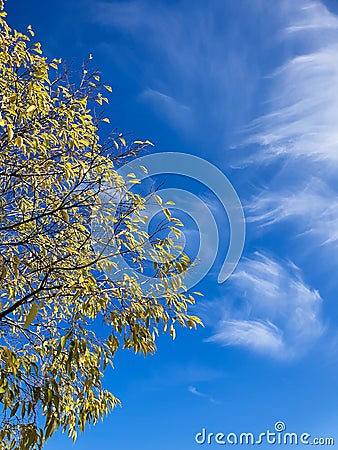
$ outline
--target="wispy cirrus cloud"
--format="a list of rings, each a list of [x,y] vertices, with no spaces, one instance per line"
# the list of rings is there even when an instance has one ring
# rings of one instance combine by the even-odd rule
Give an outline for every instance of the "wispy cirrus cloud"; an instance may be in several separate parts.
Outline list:
[[[314,161],[328,162],[333,161],[338,163],[338,134],[336,120],[338,113],[338,61],[338,18],[327,10],[323,4],[317,1],[298,2],[302,5],[298,10],[297,14],[291,15],[290,23],[280,33],[282,39],[292,39],[293,45],[302,47],[303,51],[290,58],[271,74],[272,86],[268,100],[268,112],[253,122],[249,128],[250,136],[246,142],[259,144],[261,148],[260,158],[268,160],[284,155],[290,158],[304,157]]]
[[[246,206],[247,221],[258,225],[262,227],[270,227],[278,223],[286,221],[291,221],[295,222],[300,233],[305,234],[313,240],[317,238],[317,244],[334,244],[335,247],[338,242],[338,205],[337,194],[323,181],[313,176],[302,188],[288,187],[278,191],[263,190],[259,195],[251,199]]]
[[[237,300],[229,308],[225,299],[220,302],[217,309],[217,314],[221,313],[221,318],[217,323],[214,334],[207,340],[225,346],[242,346],[258,353],[270,355],[277,358],[286,359],[296,357],[304,353],[324,332],[324,328],[321,318],[321,306],[322,300],[319,292],[307,286],[302,279],[300,269],[290,262],[281,262],[266,256],[257,252],[253,257],[243,260],[237,271],[230,279],[231,296]]]
[[[286,27],[286,33],[294,33],[307,31],[326,30],[337,30],[337,17],[330,12],[325,6],[324,4],[318,1],[308,1],[303,3],[300,8],[299,12],[293,20],[292,24]]]
[[[188,389],[189,392],[196,396],[200,397],[205,398],[211,402],[211,403],[215,403],[218,404],[220,403],[211,396],[207,394],[201,392],[194,386],[189,386]]]
[[[250,320],[233,320],[222,320],[218,325],[218,331],[209,339],[209,342],[215,342],[225,346],[241,346],[249,348],[255,351],[265,353],[278,354],[284,351],[284,346],[282,333],[280,329],[272,323],[268,321]]]
[[[248,156],[248,161],[256,168],[263,166],[269,170],[270,183],[248,201],[246,206],[247,220],[263,229],[288,221],[298,236],[306,237],[308,249],[317,251],[320,244],[329,244],[334,252],[338,241],[338,218],[337,183],[332,175],[338,162],[338,134],[336,122],[338,115],[338,64],[338,17],[329,11],[322,2],[313,0],[301,0],[285,15],[284,24],[277,33],[286,47],[291,49],[291,54],[267,79],[268,88],[265,106],[266,113],[254,120],[248,128],[249,137],[246,142],[254,145],[255,152]],[[333,261],[327,261],[329,268]]]
[[[336,224],[335,192],[327,186],[324,178],[319,187],[312,183],[314,162],[326,167],[328,162],[338,162],[338,136],[336,121],[338,114],[338,95],[335,87],[338,83],[338,45],[338,20],[320,1],[300,0],[286,0],[273,5],[266,1],[243,2],[244,7],[250,10],[248,25],[255,21],[254,10],[260,9],[261,26],[255,28],[255,34],[238,34],[237,17],[244,23],[248,18],[242,11],[228,21],[220,2],[212,2],[212,7],[196,6],[194,2],[184,0],[171,4],[160,2],[155,5],[148,0],[118,2],[99,2],[91,14],[91,20],[113,32],[114,37],[121,33],[132,43],[132,72],[139,82],[139,98],[151,107],[157,115],[174,125],[191,123],[196,135],[203,140],[201,130],[207,130],[205,134],[208,151],[226,167],[225,149],[229,143],[228,137],[253,115],[252,105],[258,84],[267,93],[266,102],[259,106],[265,110],[255,110],[260,116],[247,128],[249,149],[255,149],[249,157],[256,171],[263,161],[277,163],[272,169],[278,173],[280,156],[284,156],[289,165],[300,165],[295,177],[289,176],[288,189],[284,183],[264,191],[248,205],[249,220],[258,225],[272,225],[285,220],[298,221],[302,231],[320,235],[320,243],[338,239],[329,229]],[[286,357],[297,356],[321,335],[323,328],[320,316],[321,296],[303,282],[299,269],[275,259],[257,255],[244,261],[229,283],[236,293],[240,307],[224,310],[211,339],[225,345],[245,346],[257,352]],[[256,50],[249,41],[254,35]],[[261,27],[263,38],[256,32]],[[130,59],[125,65],[130,72]],[[269,46],[265,43],[269,34]]]

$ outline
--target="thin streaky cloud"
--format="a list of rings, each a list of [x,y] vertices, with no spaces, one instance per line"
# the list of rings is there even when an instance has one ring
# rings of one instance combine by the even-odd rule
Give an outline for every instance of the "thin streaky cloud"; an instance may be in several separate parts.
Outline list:
[[[334,244],[334,249],[338,243],[338,202],[336,193],[326,185],[326,183],[317,178],[313,178],[302,188],[291,188],[274,191],[264,190],[259,195],[252,198],[246,205],[246,216],[248,223],[254,223],[261,227],[270,227],[274,225],[288,220],[294,222],[300,233],[311,238],[312,245],[316,245]]]
[[[338,113],[338,67],[337,63],[338,57],[338,19],[318,2],[309,2],[307,7],[300,10],[303,17],[284,29],[282,34],[303,30],[301,38],[307,37],[312,46],[311,50],[290,58],[272,75],[273,85],[268,101],[270,111],[253,122],[249,128],[250,137],[245,142],[259,144],[261,148],[260,158],[268,160],[284,155],[290,158],[304,157],[313,161],[338,162],[338,134],[336,120]],[[321,30],[321,34],[315,33],[314,28]],[[292,33],[295,40],[298,34]]]
[[[212,403],[214,403],[219,404],[220,402],[216,400],[211,396],[207,394],[201,392],[194,386],[189,386],[188,389],[189,392],[196,396],[200,397],[205,398],[211,402]]]
[[[273,323],[255,320],[222,320],[218,326],[220,330],[207,340],[209,342],[213,342],[218,343],[223,346],[242,346],[250,348],[254,351],[275,354],[277,354],[284,351],[284,346],[282,333],[280,329],[273,324]]]
[[[300,269],[292,263],[278,260],[260,253],[256,253],[250,258],[246,258],[241,262],[237,271],[229,280],[231,293],[231,297],[236,299],[233,304],[229,307],[229,297],[225,298],[215,303],[215,316],[222,317],[216,321],[215,331],[208,341],[217,343],[223,346],[239,346],[247,348],[255,352],[272,356],[279,359],[288,359],[300,356],[324,333],[324,328],[321,318],[321,310],[322,300],[318,291],[307,286],[302,278]]]
[[[300,8],[300,13],[298,19],[295,19],[293,24],[287,27],[285,31],[290,34],[304,31],[327,30],[331,29],[336,30],[338,26],[338,21],[337,17],[330,13],[327,9],[322,3],[318,2],[309,2]]]

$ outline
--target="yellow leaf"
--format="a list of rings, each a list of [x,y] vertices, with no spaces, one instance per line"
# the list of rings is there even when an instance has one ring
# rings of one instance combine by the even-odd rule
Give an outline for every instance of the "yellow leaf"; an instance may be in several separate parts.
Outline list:
[[[21,136],[17,136],[16,139],[15,144],[16,142],[17,147],[21,148],[21,147],[23,143],[22,137]]]
[[[178,229],[174,227],[171,227],[171,229],[175,235],[176,237],[177,238],[181,236],[181,231]]]
[[[13,129],[12,128],[8,128],[8,140],[11,141],[13,139],[14,135]]]
[[[7,270],[7,268],[4,262],[2,265],[2,267],[0,273],[0,281],[4,280],[6,277],[8,273]]]
[[[145,144],[152,146],[154,146],[154,145],[151,141],[147,140],[146,139]]]
[[[162,205],[162,201],[161,197],[156,194],[154,194],[154,196],[159,205]]]
[[[62,209],[61,212],[62,219],[67,223],[69,223],[69,218],[68,214],[66,210]]]
[[[63,336],[62,337],[60,343],[61,348],[64,348],[65,345],[67,340],[70,336],[72,332],[72,330],[70,330]]]
[[[30,105],[27,109],[27,113],[31,113],[32,112],[37,108],[36,105]]]
[[[34,36],[35,35],[32,29],[32,26],[30,25],[28,25],[27,30],[31,35],[32,36]]]
[[[199,317],[195,316],[190,316],[191,320],[192,320],[196,323],[204,327],[204,325],[202,321]]]
[[[166,217],[169,221],[171,220],[171,216],[170,212],[167,208],[163,208],[163,211]]]
[[[112,92],[112,88],[110,86],[106,85],[104,85],[105,89],[109,91],[110,92]]]
[[[173,340],[175,340],[176,334],[175,328],[174,327],[172,323],[170,326],[170,331],[169,329],[170,335],[171,336]]]
[[[110,123],[110,120],[107,118],[102,119],[103,122]]]
[[[34,302],[31,307],[31,308],[26,317],[24,323],[24,329],[25,329],[33,322],[37,315],[38,311],[38,306],[36,302]]]

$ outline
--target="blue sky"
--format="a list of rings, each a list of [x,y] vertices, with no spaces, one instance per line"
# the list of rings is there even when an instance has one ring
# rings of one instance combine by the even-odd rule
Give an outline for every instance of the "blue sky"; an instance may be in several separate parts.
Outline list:
[[[73,61],[76,68],[91,53],[106,82],[114,88],[107,111],[113,127],[156,143],[155,152],[184,152],[204,158],[222,170],[234,186],[243,204],[247,226],[246,242],[242,258],[234,274],[225,283],[217,284],[217,277],[228,242],[227,220],[217,198],[198,184],[180,177],[167,177],[167,185],[193,192],[207,204],[214,216],[221,236],[219,253],[210,272],[196,288],[205,294],[195,307],[207,326],[194,332],[179,329],[175,342],[166,336],[159,338],[157,355],[145,359],[125,351],[116,355],[116,369],[106,376],[106,385],[123,401],[123,407],[113,412],[105,422],[87,430],[74,445],[58,433],[47,446],[47,450],[96,448],[132,450],[185,450],[198,448],[193,436],[204,427],[211,432],[262,432],[273,427],[277,420],[284,420],[288,431],[307,432],[314,436],[336,436],[338,416],[338,308],[337,304],[338,228],[337,174],[338,164],[338,5],[337,1],[283,0],[134,1],[60,0],[56,2],[12,0],[6,3],[11,26],[21,30],[31,24],[47,55]],[[186,238],[194,239],[193,228]]]

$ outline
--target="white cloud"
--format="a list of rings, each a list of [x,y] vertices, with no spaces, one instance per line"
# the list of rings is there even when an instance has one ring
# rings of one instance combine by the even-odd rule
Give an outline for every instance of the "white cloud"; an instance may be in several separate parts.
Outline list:
[[[225,346],[243,346],[251,348],[259,352],[278,353],[284,350],[283,340],[281,330],[271,323],[252,320],[223,320],[218,324],[219,331],[207,340],[210,342],[215,342]]]
[[[226,346],[242,346],[257,352],[271,355],[277,358],[292,358],[302,354],[322,335],[324,328],[320,317],[322,300],[318,291],[309,288],[301,278],[300,270],[293,263],[282,263],[256,252],[253,258],[243,260],[237,271],[229,280],[232,297],[237,299],[231,307],[227,306],[230,299],[226,299],[218,305],[217,314],[223,317],[217,322],[215,333],[207,340]]]
[[[207,394],[205,394],[199,391],[196,387],[192,386],[189,386],[188,389],[189,392],[196,396],[201,397],[208,399],[211,403],[215,403],[219,404],[219,402],[217,401],[211,396]]]
[[[277,192],[272,192],[265,190],[251,200],[246,207],[247,221],[256,223],[261,226],[270,226],[286,220],[294,220],[300,232],[309,234],[313,238],[317,238],[319,244],[338,244],[338,204],[337,195],[323,182],[317,178],[313,178],[302,188],[285,189]]]
[[[303,7],[299,9],[297,18],[293,18],[292,22],[281,33],[284,38],[288,36],[293,39],[293,45],[300,45],[308,50],[289,59],[272,75],[273,85],[267,102],[270,106],[268,113],[254,121],[249,130],[251,135],[247,143],[258,143],[262,148],[261,157],[268,160],[283,155],[290,157],[305,157],[313,161],[338,162],[338,131],[337,127],[338,105],[338,47],[337,43],[338,33],[338,18],[331,13],[320,2],[304,2]]]
[[[338,21],[337,17],[330,13],[327,9],[322,3],[318,2],[307,2],[300,8],[300,12],[298,16],[291,25],[286,28],[286,33],[293,33],[306,31],[325,30],[331,30],[329,29],[337,30],[338,26]]]

